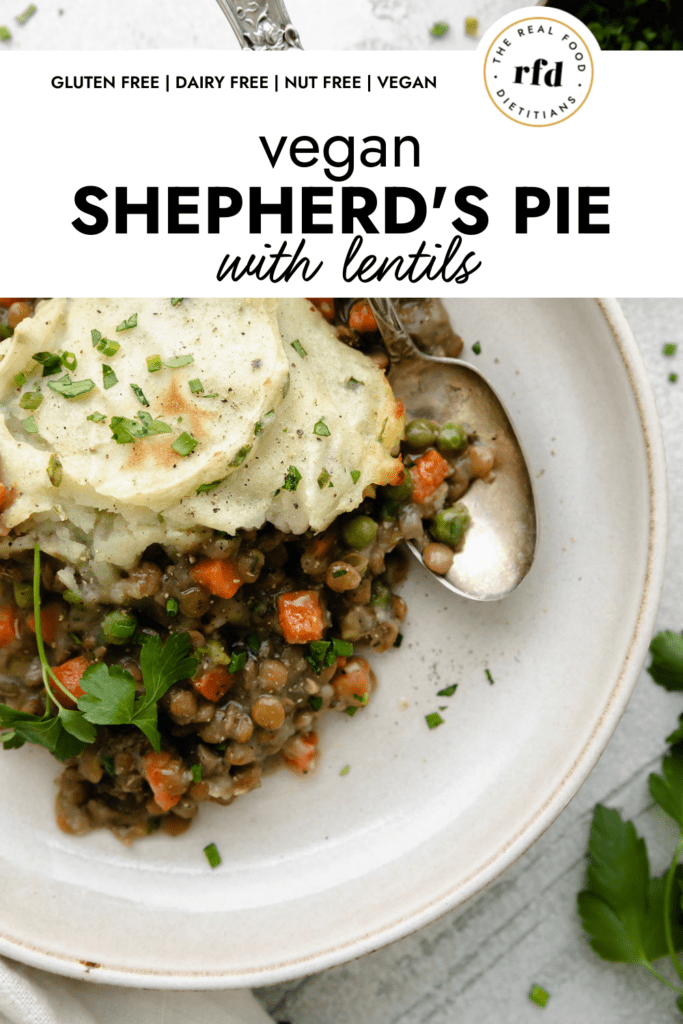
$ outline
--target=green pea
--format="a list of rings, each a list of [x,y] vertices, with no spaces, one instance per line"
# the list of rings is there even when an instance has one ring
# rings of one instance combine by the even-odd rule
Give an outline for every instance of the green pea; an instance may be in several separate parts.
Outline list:
[[[379,580],[375,579],[372,584],[370,604],[388,608],[391,604],[391,592],[388,587]]]
[[[468,435],[463,426],[452,422],[447,423],[440,427],[436,443],[437,447],[442,451],[453,453],[461,451],[468,445]]]
[[[404,481],[397,485],[389,485],[384,488],[384,495],[387,501],[392,504],[398,504],[409,500],[412,495],[413,488],[411,474],[406,471]]]
[[[105,642],[109,644],[118,645],[122,645],[133,636],[137,628],[137,622],[136,618],[132,613],[121,610],[114,610],[107,614],[103,620],[101,627]]]
[[[378,529],[377,523],[368,516],[359,515],[345,523],[342,531],[345,542],[350,546],[359,550],[365,548],[375,540]]]
[[[408,447],[412,449],[419,450],[427,448],[435,442],[437,435],[438,425],[433,422],[426,419],[415,419],[406,425],[405,436],[405,441]]]
[[[470,513],[463,504],[459,503],[452,507],[444,509],[437,513],[429,527],[430,532],[437,541],[455,547],[460,544],[471,521]]]
[[[19,582],[15,581],[13,585],[14,597],[15,602],[19,608],[25,609],[31,607],[33,603],[33,588],[31,584],[27,582]]]

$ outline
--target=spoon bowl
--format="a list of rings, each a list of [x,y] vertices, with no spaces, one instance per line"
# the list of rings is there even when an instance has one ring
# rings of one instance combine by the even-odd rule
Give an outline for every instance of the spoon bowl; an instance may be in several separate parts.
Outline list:
[[[409,419],[423,418],[441,423],[454,422],[462,424],[495,453],[494,469],[487,478],[473,480],[462,500],[472,518],[462,549],[457,551],[448,573],[437,577],[446,587],[462,596],[479,601],[499,600],[514,591],[529,572],[537,548],[538,529],[536,507],[531,480],[524,454],[509,416],[502,402],[486,378],[470,364],[454,358],[425,355],[416,347],[402,323],[391,299],[368,299],[391,359],[387,377],[394,393],[404,404]],[[422,555],[414,542],[408,542],[410,550],[422,562]]]

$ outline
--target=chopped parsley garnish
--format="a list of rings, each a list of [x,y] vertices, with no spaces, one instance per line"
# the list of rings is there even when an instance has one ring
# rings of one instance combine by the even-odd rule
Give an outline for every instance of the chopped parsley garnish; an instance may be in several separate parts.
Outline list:
[[[182,303],[183,299],[184,298],[171,298],[171,303],[174,307]]]
[[[196,494],[205,493],[213,490],[222,484],[225,478],[221,478],[212,482],[200,485],[196,490]]]
[[[109,365],[103,364],[102,371],[103,369],[103,387],[105,390],[112,387],[118,383],[118,379],[115,373]]]
[[[334,639],[327,641],[314,641],[309,644],[309,653],[305,658],[318,676],[324,667],[331,667],[338,657],[351,657],[353,653],[353,646],[351,642],[338,639]]]
[[[323,698],[319,696],[309,696],[309,704],[313,711],[320,711],[322,707],[323,703]]]
[[[198,443],[197,439],[187,432],[183,432],[171,445],[172,449],[177,452],[177,454],[183,457],[189,456],[194,450]]]
[[[75,354],[71,352],[64,352],[61,357],[62,363],[69,371],[74,372],[77,367],[77,360]]]
[[[168,368],[174,369],[183,367],[191,364],[194,362],[194,358],[191,354],[187,355],[174,357],[168,360],[162,360],[163,365]],[[149,365],[149,359],[148,361],[148,367]]]
[[[342,568],[337,570],[332,573],[333,578],[339,578],[344,576],[347,574],[347,570]]]
[[[91,329],[91,335],[92,343],[93,347],[96,347],[102,339],[102,333],[97,329]]]
[[[487,667],[485,670],[485,674],[487,678],[489,683],[494,686],[494,680],[489,669]]]
[[[141,388],[137,384],[131,383],[131,388],[141,404],[146,407],[149,407],[149,402],[145,396]]]
[[[457,684],[453,684],[439,691],[437,691],[437,695],[440,696],[451,697],[455,692],[457,688]]]
[[[241,671],[245,666],[248,656],[246,652],[242,651],[242,652],[232,654],[228,668],[228,672],[232,674]]]
[[[323,489],[327,484],[330,479],[330,475],[328,471],[324,468],[319,475],[317,479],[317,482],[320,489]]]
[[[199,764],[194,764],[190,766],[190,770],[194,782],[197,783],[202,781],[202,766]]]
[[[330,431],[325,423],[323,417],[314,425],[314,434],[318,436],[330,436]]]
[[[481,346],[480,342],[476,342],[476,343],[472,345],[472,350],[474,354],[479,355],[481,352]]]
[[[345,386],[351,390],[356,390],[360,387],[364,386],[364,382],[359,381],[352,377],[350,377],[346,382]]]
[[[265,429],[267,425],[275,416],[275,410],[270,410],[264,417],[255,424],[254,431],[255,436],[260,435]]]
[[[443,22],[437,22],[431,27],[430,32],[433,37],[440,38],[448,32],[449,27],[447,23]]]
[[[670,373],[668,378],[669,382],[673,383],[677,382],[678,378],[678,374],[674,372],[673,372],[671,373]]]
[[[4,25],[0,25],[0,41],[7,41],[11,39],[11,34],[8,28]]]
[[[22,426],[25,431],[29,433],[38,433],[38,427],[33,414],[22,421]]]
[[[366,706],[368,702],[368,693],[362,694],[353,694],[353,698],[358,702],[359,706]]]
[[[666,356],[672,356],[676,354],[677,348],[677,343],[665,343],[663,347],[663,354]]]
[[[237,467],[241,465],[244,461],[251,450],[252,446],[248,445],[242,447],[231,461],[229,464],[232,467]]]
[[[35,5],[31,4],[21,14],[16,17],[17,22],[22,25],[26,23],[30,17],[34,15],[37,9]]]
[[[162,363],[161,359],[159,355],[156,354],[146,358],[147,367],[149,372],[155,372],[162,369]]]
[[[87,420],[99,423],[104,421],[107,417],[99,412],[94,412],[87,417]]]
[[[307,356],[307,352],[303,347],[298,339],[291,343],[291,347],[296,351],[298,355],[304,358]]]
[[[254,654],[258,654],[260,647],[260,641],[257,634],[253,633],[246,637],[245,643],[249,650]]]
[[[137,326],[137,313],[133,313],[128,319],[123,321],[116,327],[116,331],[119,332],[131,329]]]
[[[188,383],[190,391],[194,394],[199,393],[204,391],[204,388],[199,378],[196,378],[189,381]]]
[[[29,410],[35,410],[40,406],[43,400],[43,395],[39,393],[31,392],[22,395],[19,404],[22,409]]]
[[[350,473],[353,482],[355,485],[358,481],[360,477],[361,473],[359,470],[351,470]]]
[[[47,469],[47,474],[53,487],[60,487],[63,477],[63,472],[62,465],[58,457],[54,454],[52,454],[48,462]]]
[[[444,720],[438,712],[434,712],[425,716],[425,720],[429,729],[433,729],[439,726],[444,723]]]
[[[296,491],[299,483],[302,478],[301,474],[295,466],[290,465],[289,469],[284,478],[283,489],[294,492]]]
[[[211,868],[213,869],[217,867],[221,864],[221,857],[215,844],[211,843],[204,847],[204,853]]]
[[[350,771],[350,765],[346,765],[341,769],[340,773],[339,773],[342,777],[347,775]]]
[[[57,354],[49,352],[39,352],[32,355],[33,360],[37,362],[43,366],[43,377],[53,375],[61,371],[62,367],[62,362],[61,357]]]
[[[351,706],[344,709],[344,713],[351,717],[355,715],[358,710],[358,706]]]
[[[169,616],[175,616],[178,614],[179,606],[178,601],[174,598],[169,598],[166,603],[166,611]]]
[[[119,444],[128,444],[145,437],[172,432],[172,428],[161,420],[153,420],[150,414],[141,410],[134,419],[123,417],[111,417],[110,427],[113,437]]]
[[[549,993],[541,987],[534,984],[529,994],[529,999],[533,1002],[544,1008],[549,998]]]
[[[97,351],[108,357],[116,355],[120,348],[120,344],[118,341],[102,338],[97,345]]]
[[[16,387],[21,388],[26,382],[26,377],[23,373],[19,373],[14,376],[13,380]]]
[[[72,381],[68,373],[55,381],[48,381],[48,386],[53,390],[68,399],[72,399],[84,396],[92,391],[96,386],[93,380],[87,379],[80,381]]]

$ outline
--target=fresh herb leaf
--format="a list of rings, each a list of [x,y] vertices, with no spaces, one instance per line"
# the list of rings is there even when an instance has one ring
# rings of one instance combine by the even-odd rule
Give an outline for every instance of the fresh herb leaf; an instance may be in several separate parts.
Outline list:
[[[115,373],[109,365],[103,364],[102,370],[103,372],[103,388],[106,390],[114,386],[118,383],[118,379]]]
[[[533,1002],[542,1007],[545,1007],[549,998],[549,993],[544,989],[534,983],[529,994],[529,999]]]
[[[14,384],[17,388],[21,388],[25,384],[27,379],[24,373],[17,373],[13,379]]]
[[[96,347],[99,352],[109,357],[116,355],[120,348],[120,344],[118,341],[101,338]]]
[[[99,422],[103,422],[107,417],[99,412],[94,412],[87,417],[87,420],[99,423]]]
[[[339,773],[342,777],[347,775],[350,771],[350,765],[346,765],[341,769],[340,773]]]
[[[64,367],[68,370],[72,372],[76,371],[77,365],[77,360],[75,354],[72,352],[65,351],[61,356],[61,360]]]
[[[241,652],[232,654],[228,668],[228,672],[232,674],[242,670],[246,664],[247,658],[247,653],[243,651]]]
[[[137,313],[133,313],[128,319],[126,319],[120,324],[116,327],[116,331],[118,332],[126,330],[131,329],[137,326]]]
[[[57,354],[49,352],[39,352],[32,355],[33,360],[37,362],[43,366],[42,376],[45,377],[56,374],[61,371],[62,367],[61,357]]]
[[[648,670],[654,681],[669,691],[676,691],[683,690],[683,635],[670,631],[665,631],[657,634],[653,639],[650,646],[652,660]]]
[[[323,703],[322,697],[318,696],[309,696],[309,704],[314,712],[320,711],[322,707]]]
[[[221,478],[221,479],[213,481],[209,483],[201,485],[196,489],[196,494],[205,493],[213,490],[222,484],[225,478]]]
[[[654,801],[671,817],[677,822],[679,828],[683,833],[683,751],[679,748],[663,758],[662,767],[662,775],[650,774],[649,779],[649,790]]]
[[[252,446],[250,445],[244,445],[238,452],[229,464],[232,467],[237,467],[241,465],[244,461],[251,450]]]
[[[32,415],[21,421],[23,429],[28,433],[38,433],[38,426],[35,419],[33,415]]]
[[[215,844],[211,843],[204,847],[204,853],[211,868],[214,869],[221,864],[221,856]]]
[[[444,720],[438,712],[434,712],[424,716],[429,729],[433,729],[439,726],[444,723]]]
[[[285,476],[283,486],[282,484],[283,489],[290,491],[296,491],[299,483],[302,478],[301,474],[295,466],[290,465],[290,466]]]
[[[146,358],[147,366],[149,372],[155,372],[161,370],[162,366],[162,362],[159,355],[153,355]]]
[[[171,298],[171,302],[172,306],[176,307],[178,305],[183,302],[183,298]]]
[[[434,37],[439,38],[446,34],[449,28],[448,24],[444,22],[437,22],[433,24],[430,30],[430,34]]]
[[[315,425],[313,431],[315,435],[320,436],[330,436],[330,431],[325,423],[322,417]]]
[[[303,347],[298,339],[291,343],[291,347],[296,351],[298,355],[304,358],[307,356],[307,352]]]
[[[136,413],[136,418],[140,420],[144,428],[146,435],[156,435],[160,434],[171,433],[172,429],[170,425],[160,420],[154,420],[150,414],[143,409]]]
[[[258,654],[261,644],[258,635],[253,633],[246,637],[245,642],[250,651],[254,654]]]
[[[443,689],[436,692],[438,696],[450,697],[454,694],[457,688],[457,684],[453,684]]]
[[[345,386],[350,390],[356,391],[360,387],[364,386],[364,382],[359,381],[352,377],[351,377],[346,380]]]
[[[53,487],[59,487],[61,484],[63,476],[63,471],[61,462],[55,454],[52,454],[48,462],[47,469],[47,474]]]
[[[149,407],[149,402],[145,396],[141,388],[137,384],[131,383],[131,388],[141,404],[146,407]]]
[[[494,680],[490,671],[487,667],[485,670],[485,674],[490,685],[494,685]]]
[[[480,342],[476,342],[472,347],[472,351],[477,355],[481,354],[481,350],[482,351]]]
[[[344,713],[348,715],[349,717],[353,717],[356,713],[358,711],[358,707],[356,706],[352,706],[344,709]]]
[[[189,381],[188,383],[191,393],[196,394],[204,391],[204,387],[199,378],[196,378]]]
[[[323,469],[317,478],[317,482],[320,489],[324,488],[330,479],[329,472],[325,469]]]
[[[180,368],[191,364],[194,362],[194,358],[191,354],[182,356],[174,357],[168,360],[162,361],[164,366],[171,369]]]
[[[194,450],[199,442],[197,439],[187,432],[183,432],[172,444],[171,447],[179,456],[184,457],[189,456]]]
[[[197,783],[202,781],[202,768],[201,764],[194,764],[190,766],[191,775],[192,773],[193,782]]]
[[[91,329],[91,335],[92,343],[93,347],[96,347],[102,339],[102,335],[100,331],[96,329]]]
[[[665,343],[663,347],[663,354],[666,356],[672,356],[676,354],[677,350],[677,343]]]
[[[351,470],[350,473],[353,482],[355,485],[358,481],[360,477],[361,473],[359,470]]]
[[[28,392],[23,394],[20,400],[19,404],[22,409],[29,410],[36,410],[43,403],[43,395],[35,392]]]

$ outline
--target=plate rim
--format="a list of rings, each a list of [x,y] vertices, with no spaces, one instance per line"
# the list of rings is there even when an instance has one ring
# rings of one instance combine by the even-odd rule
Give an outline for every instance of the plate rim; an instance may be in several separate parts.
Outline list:
[[[212,989],[266,986],[308,975],[351,961],[410,935],[475,897],[517,861],[549,828],[589,776],[608,743],[628,703],[646,657],[659,606],[665,571],[668,514],[666,465],[662,432],[651,384],[632,331],[616,299],[594,298],[611,334],[626,371],[637,408],[646,455],[650,508],[648,550],[644,585],[633,633],[611,692],[597,723],[570,767],[548,798],[484,864],[418,909],[358,937],[302,957],[295,957],[269,966],[236,971],[225,969],[210,972],[119,968],[107,968],[89,964],[0,934],[0,953],[26,965],[72,978],[128,987],[164,989]]]

